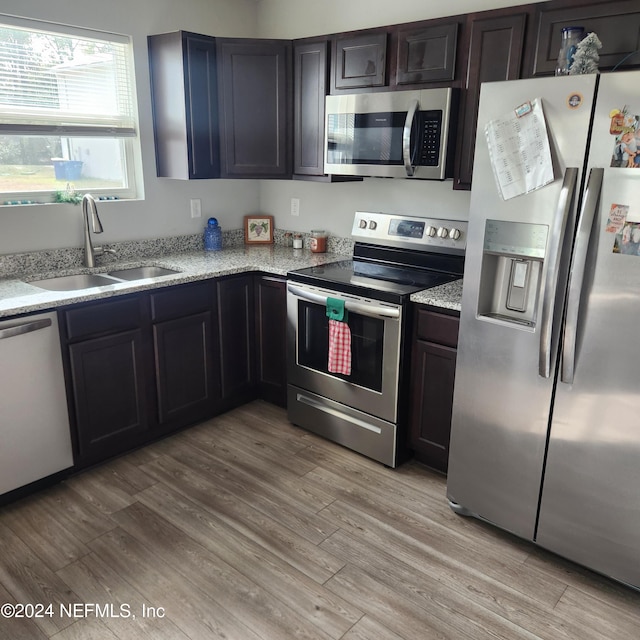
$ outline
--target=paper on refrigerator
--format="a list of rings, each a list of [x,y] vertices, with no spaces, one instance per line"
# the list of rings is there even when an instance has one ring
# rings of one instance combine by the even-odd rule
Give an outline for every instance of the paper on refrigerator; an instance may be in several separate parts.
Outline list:
[[[554,180],[553,167],[547,130],[541,99],[537,98],[518,107],[510,113],[489,122],[485,127],[485,133],[494,174],[499,191],[504,201],[533,191],[548,184]]]

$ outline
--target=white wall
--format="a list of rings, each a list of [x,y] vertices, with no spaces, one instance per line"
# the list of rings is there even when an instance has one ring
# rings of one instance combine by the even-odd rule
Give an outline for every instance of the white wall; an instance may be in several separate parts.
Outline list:
[[[127,34],[133,37],[141,135],[145,200],[140,201],[104,203],[99,205],[105,231],[99,240],[107,242],[198,233],[209,215],[216,215],[225,229],[242,228],[242,215],[259,211],[274,215],[277,227],[303,231],[323,227],[336,235],[349,236],[354,211],[369,209],[465,219],[468,213],[469,193],[452,191],[450,180],[444,183],[400,180],[365,179],[363,183],[329,184],[295,181],[210,180],[185,182],[156,178],[155,170],[146,35],[180,29],[220,36],[294,38],[431,18],[524,3],[528,0],[352,0],[180,0],[66,0],[60,3],[41,0],[2,0],[0,11],[7,14]],[[82,245],[82,231],[79,206],[59,205],[0,207],[0,254]],[[189,198],[202,198],[203,219],[192,220],[189,214]],[[291,197],[301,198],[300,217],[289,215]]]
[[[262,181],[260,185],[260,204],[262,212],[274,215],[276,227],[305,231],[313,228],[326,228],[336,235],[349,236],[355,210],[369,210],[460,219],[468,218],[470,192],[452,191],[452,181],[443,182],[378,179],[370,178],[361,183],[341,184],[316,183],[297,181]],[[261,0],[257,4],[259,33],[261,37],[282,38],[297,38],[428,19],[527,3],[528,0],[397,0]],[[290,201],[291,197],[300,198],[300,217],[296,218],[290,215]]]
[[[160,179],[155,176],[155,164],[146,35],[182,29],[210,35],[248,37],[257,36],[257,14],[254,0],[112,0],[101,2],[97,0],[68,0],[53,2],[46,0],[2,0],[0,13],[131,35],[133,41],[140,122],[145,200],[133,202],[99,203],[99,210],[105,231],[99,242],[172,236],[200,232],[209,214],[218,217],[223,228],[241,228],[242,215],[259,211],[259,184],[255,181],[208,180],[191,182]],[[63,247],[82,246],[81,212],[79,207],[65,204],[0,207],[0,254]],[[189,210],[189,199],[202,198],[203,219],[191,220]]]
[[[456,15],[530,3],[533,0],[322,0],[258,0],[257,6],[259,33],[262,38],[298,38],[422,20],[451,15]]]

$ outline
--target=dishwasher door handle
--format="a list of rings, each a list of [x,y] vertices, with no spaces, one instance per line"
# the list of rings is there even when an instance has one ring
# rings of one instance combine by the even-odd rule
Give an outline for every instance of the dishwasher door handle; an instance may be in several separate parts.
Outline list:
[[[4,327],[0,323],[0,339],[5,339],[29,333],[51,326],[52,322],[50,318],[43,318],[40,319],[17,324],[12,324]]]

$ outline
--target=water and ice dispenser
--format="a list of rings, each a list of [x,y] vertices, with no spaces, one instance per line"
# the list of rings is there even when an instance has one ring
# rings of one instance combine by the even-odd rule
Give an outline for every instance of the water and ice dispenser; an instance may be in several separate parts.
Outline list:
[[[486,220],[478,305],[478,317],[513,323],[520,326],[535,327],[547,241],[548,225],[494,220]]]

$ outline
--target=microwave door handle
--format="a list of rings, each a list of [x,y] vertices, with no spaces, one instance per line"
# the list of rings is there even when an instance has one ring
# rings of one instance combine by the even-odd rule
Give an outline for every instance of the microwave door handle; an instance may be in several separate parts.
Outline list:
[[[413,100],[407,112],[403,132],[403,159],[406,172],[409,177],[413,176],[415,171],[414,167],[412,163],[411,133],[415,116],[419,108],[419,104],[418,100]]]

